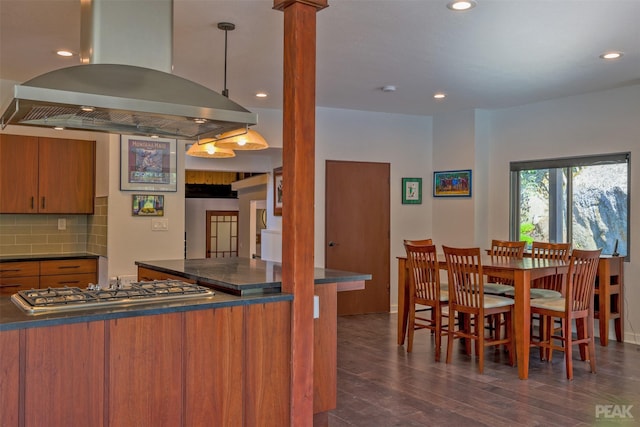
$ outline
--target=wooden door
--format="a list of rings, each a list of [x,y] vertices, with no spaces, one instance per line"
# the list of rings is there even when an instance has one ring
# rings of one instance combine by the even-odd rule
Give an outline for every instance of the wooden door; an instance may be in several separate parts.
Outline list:
[[[372,274],[372,280],[367,281],[364,290],[338,292],[338,315],[383,312],[388,312],[390,306],[390,165],[386,163],[336,161],[328,160],[326,164],[325,252],[325,264],[326,268]]]
[[[38,200],[38,137],[0,134],[0,213],[36,213]]]
[[[95,141],[48,138],[39,138],[39,197],[39,213],[47,213],[92,214],[94,209],[95,179]]]

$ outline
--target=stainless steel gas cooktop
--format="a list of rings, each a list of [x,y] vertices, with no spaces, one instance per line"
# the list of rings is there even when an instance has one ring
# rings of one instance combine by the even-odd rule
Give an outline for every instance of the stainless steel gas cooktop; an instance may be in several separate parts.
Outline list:
[[[138,282],[123,286],[114,286],[107,288],[101,288],[97,285],[91,285],[86,289],[71,287],[54,288],[23,290],[11,296],[11,300],[21,309],[30,314],[47,313],[104,307],[125,307],[133,305],[193,299],[201,299],[214,296],[214,291],[205,287],[176,280],[164,280],[160,281]]]

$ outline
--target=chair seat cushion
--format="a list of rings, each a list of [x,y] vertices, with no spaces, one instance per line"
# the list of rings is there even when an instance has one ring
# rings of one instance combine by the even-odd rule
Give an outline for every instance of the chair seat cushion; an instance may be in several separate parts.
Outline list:
[[[492,295],[484,295],[484,308],[493,308],[509,306],[514,304],[514,300],[510,298]]]
[[[510,285],[501,284],[497,283],[493,283],[489,282],[491,283],[485,283],[484,286],[484,293],[486,294],[497,295],[504,295],[507,291],[515,289],[514,288],[514,287]]]
[[[554,290],[537,288],[530,288],[530,299],[551,298],[562,298],[562,294],[559,292]],[[510,297],[515,297],[515,289],[512,289],[505,292],[504,295]]]
[[[565,298],[539,298],[537,299],[532,299],[530,303],[531,308],[537,308],[551,310],[561,312],[565,312]]]

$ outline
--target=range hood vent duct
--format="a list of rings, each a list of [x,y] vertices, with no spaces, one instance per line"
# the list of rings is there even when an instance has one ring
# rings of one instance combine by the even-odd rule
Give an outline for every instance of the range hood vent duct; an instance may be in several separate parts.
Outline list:
[[[203,86],[172,74],[137,66],[110,64],[86,64],[60,69],[42,75],[15,87],[14,99],[1,117],[2,128],[10,124],[85,130],[137,135],[150,135],[191,140],[213,137],[225,132],[257,124],[257,116],[222,95]],[[196,119],[204,119],[204,123],[196,123]]]
[[[216,137],[224,132],[242,129],[257,124],[257,116],[224,96],[203,86],[170,73],[172,61],[173,0],[136,1],[108,0],[81,0],[81,65],[60,69],[41,75],[14,87],[14,99],[0,118],[0,125],[3,129],[9,124],[84,130],[114,133],[193,140]],[[121,37],[126,34],[126,44]]]

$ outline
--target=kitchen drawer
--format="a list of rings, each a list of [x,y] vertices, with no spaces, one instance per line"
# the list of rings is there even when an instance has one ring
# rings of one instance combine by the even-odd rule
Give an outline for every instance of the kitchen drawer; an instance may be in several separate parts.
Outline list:
[[[0,295],[4,296],[13,294],[21,290],[35,289],[39,288],[39,276],[21,277],[17,277],[11,278],[3,276],[0,279]]]
[[[37,276],[40,274],[38,261],[21,261],[19,262],[12,262],[0,263],[0,279],[5,278],[16,277]]]
[[[97,264],[95,259],[70,259],[66,260],[62,260],[40,261],[40,276],[59,275],[74,275],[82,273],[96,273],[97,269]]]
[[[40,276],[40,288],[43,289],[49,287],[62,287],[66,286],[73,287],[86,288],[89,283],[97,283],[97,273],[79,273],[77,274],[62,274],[56,275]]]

